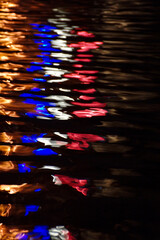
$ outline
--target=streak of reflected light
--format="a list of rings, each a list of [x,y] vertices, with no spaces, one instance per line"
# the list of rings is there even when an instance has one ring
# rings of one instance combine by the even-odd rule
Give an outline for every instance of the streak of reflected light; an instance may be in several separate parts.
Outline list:
[[[0,216],[4,217],[8,217],[10,213],[10,211],[12,207],[12,205],[10,204],[0,204]]]
[[[74,48],[78,48],[77,52],[87,52],[92,49],[96,49],[100,47],[98,46],[103,44],[103,42],[97,42],[99,41],[91,42],[87,42],[83,41],[81,42],[68,44],[68,47]]]
[[[25,163],[20,163],[22,164],[18,164],[18,171],[21,173],[27,173],[31,172],[32,167],[33,168],[37,168],[35,166],[31,166]]]
[[[35,185],[31,184],[23,183],[24,184],[15,185],[11,185],[1,184],[0,187],[0,191],[5,191],[9,193],[10,194],[15,194],[19,192],[25,193],[30,192],[32,192],[38,190],[40,191],[42,189],[38,187],[41,187],[40,184],[33,184]]]
[[[40,206],[36,205],[27,205],[26,207],[25,216],[28,216],[30,212],[37,212]]]
[[[52,240],[76,240],[74,236],[63,226],[57,226],[54,228],[49,229],[49,233]]]
[[[91,89],[87,89],[83,90],[79,89],[73,89],[73,91],[80,92],[80,93],[91,94],[96,92],[97,91],[93,88]]]
[[[9,171],[14,169],[15,167],[12,161],[3,161],[5,162],[1,161],[0,164],[0,171]]]
[[[86,179],[82,179],[72,178],[67,176],[61,175],[57,175],[57,174],[55,175],[50,175],[53,177],[53,181],[55,184],[56,185],[61,185],[63,184],[68,185],[75,189],[79,192],[80,192],[85,196],[87,196],[88,188],[86,186],[88,182]]]
[[[81,106],[88,107],[100,108],[100,107],[104,108],[102,107],[106,107],[106,103],[102,103],[94,101],[95,102],[89,103],[84,103],[76,102],[72,102],[73,105]]]
[[[38,141],[42,143],[46,146],[49,145],[53,147],[57,147],[55,148],[67,145],[68,142],[60,141],[55,141],[50,139],[52,138],[38,138]]]
[[[56,166],[55,166],[51,165],[53,166],[47,165],[45,165],[42,167],[38,169],[42,169],[55,170],[59,170],[62,169]]]
[[[86,95],[82,95],[78,98],[86,101],[93,100],[95,99],[95,97],[85,96]]]
[[[0,185],[0,191],[5,191],[9,193],[10,194],[14,194],[18,192],[22,191],[27,184],[28,183],[23,183],[25,184],[17,185],[6,185],[4,184]]]
[[[54,152],[52,149],[48,148],[40,148],[35,150],[32,152],[36,155],[41,156],[43,156],[58,155],[58,153]]]
[[[0,239],[9,240],[24,240],[24,238],[21,238],[27,234],[28,232],[28,230],[23,230],[19,229],[16,227],[17,228],[11,227],[13,228],[9,227],[6,226],[2,224],[4,223],[0,223]]]
[[[12,139],[13,137],[8,135],[6,132],[1,132],[0,135],[0,141],[9,143],[13,143]]]
[[[98,108],[89,108],[91,109],[80,110],[74,111],[73,114],[80,118],[90,118],[96,116],[106,116],[106,115],[108,111],[104,109]]]
[[[78,68],[82,68],[84,66],[81,64],[74,64],[73,67]]]

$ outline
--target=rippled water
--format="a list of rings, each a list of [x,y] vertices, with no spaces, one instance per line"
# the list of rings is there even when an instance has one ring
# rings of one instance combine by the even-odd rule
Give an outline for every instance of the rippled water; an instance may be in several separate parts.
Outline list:
[[[0,239],[5,240],[48,240],[95,240],[128,240],[159,239],[159,161],[159,62],[159,4],[155,1],[97,0],[91,1],[73,1],[0,0],[0,138],[0,223]]]

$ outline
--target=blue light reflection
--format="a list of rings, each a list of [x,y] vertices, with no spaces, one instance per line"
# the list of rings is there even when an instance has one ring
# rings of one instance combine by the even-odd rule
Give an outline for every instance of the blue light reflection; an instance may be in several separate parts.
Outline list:
[[[39,208],[39,206],[37,205],[27,205],[26,208],[25,216],[29,215],[29,212],[37,212]]]
[[[53,35],[49,34],[39,33],[40,34],[36,34],[34,35],[40,37],[45,38],[54,38],[60,36],[57,34]]]
[[[39,110],[44,109],[45,106],[50,106],[54,107],[57,105],[55,103],[44,101],[40,101],[29,98],[25,100],[24,103],[37,105],[38,108],[36,109],[41,109]]]
[[[31,91],[36,92],[38,92],[42,90],[39,88],[32,88]]]
[[[41,98],[45,98],[45,96],[43,95],[37,95],[28,93],[24,93],[19,96],[21,97],[32,97]]]
[[[36,134],[34,134],[30,136],[28,136],[24,135],[21,139],[23,143],[35,143],[39,140],[36,139],[41,138],[45,135],[47,134],[45,133],[41,133],[40,135]]]
[[[43,68],[39,66],[30,66],[30,68],[25,69],[29,72],[31,72],[43,70]]]
[[[39,192],[43,189],[39,188],[35,190],[33,191],[35,192]]]
[[[16,238],[16,239],[21,240],[30,240],[28,239],[32,240],[30,239],[35,240],[49,240],[51,239],[49,233],[49,227],[45,225],[38,225],[40,226],[35,226],[33,230],[34,231],[32,231],[28,233],[22,233],[17,235]]]
[[[24,163],[22,164],[18,164],[18,170],[20,173],[24,173],[31,172],[31,171],[30,167],[26,166],[26,164]]]
[[[46,80],[42,78],[35,78],[32,80],[42,82],[46,82]]]
[[[36,155],[41,156],[43,156],[58,155],[58,153],[54,152],[52,149],[48,148],[40,148],[35,150],[32,152]]]

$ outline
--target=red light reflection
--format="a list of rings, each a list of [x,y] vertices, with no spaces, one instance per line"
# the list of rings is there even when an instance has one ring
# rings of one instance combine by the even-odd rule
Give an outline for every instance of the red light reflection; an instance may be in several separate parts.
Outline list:
[[[81,142],[82,143],[78,142],[72,142],[66,145],[67,149],[74,150],[78,150],[82,151],[85,149],[83,148],[88,148],[89,146],[89,144],[85,141]]]
[[[96,70],[92,71],[94,70],[76,70],[75,72],[79,74],[83,73],[84,74],[94,74],[99,72]]]
[[[73,67],[78,68],[82,68],[84,66],[81,64],[74,64]]]
[[[91,59],[85,58],[75,58],[74,60],[78,62],[91,62]]]
[[[68,233],[67,236],[68,234],[68,239],[66,240],[76,240],[76,238],[72,236],[72,235],[69,231]]]
[[[96,49],[100,47],[98,46],[104,43],[102,42],[96,42],[98,41],[92,42],[83,42],[85,41],[77,43],[72,43],[68,45],[68,47],[75,48],[80,48],[76,51],[79,52],[86,52],[90,50],[91,49]]]
[[[82,95],[78,98],[80,99],[88,101],[91,100],[95,99],[95,97],[91,97],[83,95]]]
[[[84,195],[86,196],[88,191],[89,190],[85,187],[87,184],[87,180],[83,179],[72,178],[67,176],[61,175],[54,175],[55,177],[54,182],[55,180],[55,184],[59,185],[64,184],[68,185],[80,192]]]
[[[103,107],[101,108],[106,107],[106,103],[102,103],[98,102],[94,101],[96,102],[88,103],[84,103],[76,102],[72,102],[73,105],[81,106],[88,107]]]
[[[96,116],[105,116],[107,114],[107,110],[106,110],[99,108],[92,108],[88,109],[75,111],[72,113],[78,117],[83,118],[90,118]]]
[[[74,73],[70,73],[68,74],[64,74],[64,77],[69,78],[76,78],[80,80],[83,84],[89,84],[95,81],[92,81],[98,77],[96,76],[88,76],[80,74]]]
[[[78,89],[73,89],[73,91],[80,92],[80,93],[84,93],[88,94],[95,93],[97,91],[93,88],[91,89],[80,90]]]
[[[72,133],[67,133],[68,137],[73,140],[75,141],[72,142],[67,144],[66,146],[68,149],[77,150],[84,150],[84,148],[88,148],[89,146],[88,142],[105,141],[105,139],[104,138],[97,135],[92,134],[88,134]]]
[[[73,34],[77,34],[79,36],[92,38],[96,36],[92,33],[90,33],[81,29],[82,28],[75,28],[75,30],[72,30],[71,33]]]
[[[77,57],[93,57],[93,55],[91,54],[77,54]]]
[[[92,33],[88,33],[87,31],[78,31],[77,34],[79,36],[87,37],[92,38],[96,36]]]
[[[106,140],[104,138],[97,135],[91,134],[87,134],[73,133],[68,132],[67,134],[70,139],[78,141],[83,141],[85,140],[91,142],[102,141]]]

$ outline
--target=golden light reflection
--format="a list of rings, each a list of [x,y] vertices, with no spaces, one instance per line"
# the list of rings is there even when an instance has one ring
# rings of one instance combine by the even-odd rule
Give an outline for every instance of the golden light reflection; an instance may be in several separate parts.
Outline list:
[[[15,194],[19,192],[26,193],[33,192],[37,189],[42,188],[42,186],[41,185],[37,183],[38,184],[32,184],[22,183],[24,184],[16,185],[8,185],[4,184],[0,185],[0,191],[5,191],[9,193],[10,194]]]
[[[0,141],[3,142],[13,143],[14,142],[10,140],[12,140],[12,136],[10,136],[5,132],[0,132]]]
[[[16,145],[14,146],[10,145],[12,146],[7,145],[9,146],[5,145],[0,145],[0,149],[1,155],[9,156],[10,155],[13,153],[15,153],[18,148],[18,146]]]
[[[26,110],[27,111],[33,111],[34,113],[35,109],[34,111],[35,105],[33,104],[29,104],[26,109],[26,107],[25,103],[22,102],[18,100],[16,102],[16,100],[0,97],[0,104],[1,102],[0,109],[0,115],[3,115],[16,118],[21,116],[19,115],[21,114],[18,114],[21,110],[22,114],[25,108]],[[2,92],[2,89],[1,90]]]
[[[0,61],[7,61],[9,58],[6,56],[2,55],[2,57],[0,54]]]
[[[21,234],[22,235],[29,232],[27,231],[29,230],[24,230],[16,228],[10,227],[8,227],[4,225],[2,224],[4,223],[0,223],[0,239],[3,240],[15,240],[19,239],[17,238],[18,237],[16,236]]]
[[[1,102],[0,109],[0,115],[6,115],[12,117],[19,117],[16,112],[17,111],[11,111],[7,108],[10,108],[11,105],[12,107],[13,101],[12,99],[8,99],[6,98],[0,97],[0,104]],[[3,139],[5,136],[6,135],[3,135]],[[2,136],[1,134],[0,138],[0,140]]]
[[[24,66],[23,65],[10,63],[4,63],[6,64],[1,64],[0,67],[0,69],[10,70],[14,70],[17,71],[19,67],[20,68]]]
[[[14,100],[3,98],[4,97],[0,97],[0,103],[3,104],[8,104],[12,102]]]
[[[13,73],[15,72],[1,72],[0,74],[0,78],[6,79],[7,80],[11,80],[12,82],[14,76],[15,77],[16,77],[20,75],[21,74],[17,72]],[[3,82],[5,82],[4,79]]]
[[[4,217],[8,217],[12,206],[10,205],[12,204],[0,204],[0,216]]]
[[[3,145],[1,146],[0,147],[0,151],[3,155],[8,156],[9,156],[11,149],[11,148],[12,147]]]
[[[8,2],[3,2],[3,6],[9,8],[10,8],[18,6],[18,4],[13,3],[6,1]]]
[[[0,191],[5,191],[9,193],[10,194],[15,194],[15,193],[23,191],[27,184],[28,183],[24,183],[20,185],[0,185]]]
[[[7,171],[15,169],[15,167],[12,161],[1,161],[0,164],[0,171]]]
[[[26,17],[25,17],[20,14],[13,13],[9,12],[11,13],[9,15],[6,10],[2,13],[3,9],[1,7],[1,10],[0,19],[15,20],[17,19],[22,20],[26,19]]]

